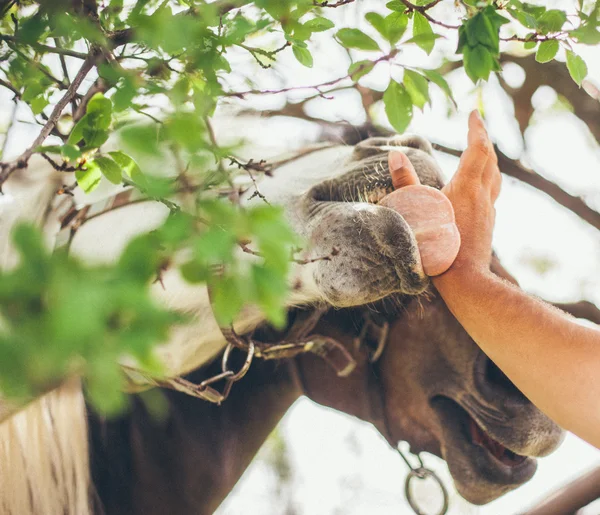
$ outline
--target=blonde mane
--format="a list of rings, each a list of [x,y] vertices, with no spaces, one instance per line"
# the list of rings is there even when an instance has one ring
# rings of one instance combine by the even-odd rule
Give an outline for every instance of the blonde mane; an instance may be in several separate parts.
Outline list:
[[[90,473],[88,453],[88,435],[86,417],[86,409],[80,382],[73,379],[34,402],[0,425],[0,514],[5,515],[61,515],[67,514],[91,515],[90,490]]]

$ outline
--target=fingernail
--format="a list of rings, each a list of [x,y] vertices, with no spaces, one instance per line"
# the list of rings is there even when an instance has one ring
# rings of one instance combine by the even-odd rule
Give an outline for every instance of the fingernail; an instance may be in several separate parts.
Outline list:
[[[389,162],[390,172],[394,171],[399,170],[406,167],[407,164],[406,161],[407,158],[402,152],[394,151],[390,153],[389,158]]]
[[[480,109],[475,109],[475,114],[478,119],[482,122],[483,122],[483,119],[481,114],[479,110]]]

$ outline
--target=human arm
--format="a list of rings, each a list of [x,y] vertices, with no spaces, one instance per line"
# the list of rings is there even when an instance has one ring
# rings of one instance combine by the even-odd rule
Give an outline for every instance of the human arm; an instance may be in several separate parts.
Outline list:
[[[469,122],[469,144],[462,156],[457,173],[444,190],[453,205],[457,224],[461,237],[461,247],[455,261],[448,271],[432,280],[451,311],[478,345],[531,401],[559,424],[594,445],[600,448],[600,329],[583,326],[564,313],[529,295],[489,271],[492,234],[495,216],[494,204],[500,189],[501,178],[495,153],[481,119],[476,113],[472,113]]]

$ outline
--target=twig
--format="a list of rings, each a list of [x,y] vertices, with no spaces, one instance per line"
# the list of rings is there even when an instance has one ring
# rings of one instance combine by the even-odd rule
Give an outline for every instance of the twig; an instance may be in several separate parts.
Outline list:
[[[270,177],[271,175],[272,166],[265,161],[267,160],[261,160],[257,162],[251,159],[246,163],[239,162],[235,157],[229,156],[230,164],[234,164],[238,166],[239,169],[244,169],[250,177],[254,187],[254,193],[247,199],[250,200],[257,196],[266,203],[270,204],[266,197],[260,191],[252,170],[253,171],[261,172]]]
[[[263,159],[256,161],[252,159],[245,163],[240,162],[239,160],[232,156],[229,156],[226,158],[230,160],[230,164],[238,166],[239,169],[243,169],[247,171],[254,171],[263,173],[268,176],[271,176],[273,166]]]
[[[4,135],[4,140],[3,140],[1,149],[0,156],[4,155],[7,147],[8,140],[11,130],[15,124],[16,118],[16,114],[18,105],[16,101],[13,104],[13,109],[10,120],[9,124]]]
[[[256,54],[264,56],[273,61],[275,61],[275,55],[292,45],[287,40],[282,46],[271,51],[266,50],[258,48],[248,46],[241,43],[237,45],[250,53],[258,63],[261,67],[266,69],[271,67],[271,65],[266,65],[258,58]]]
[[[13,45],[7,43],[10,48],[21,57],[37,68],[41,72],[49,79],[56,84],[59,88],[65,90],[69,87],[62,81],[53,76],[46,68],[42,63],[35,60],[31,58],[22,52]]]
[[[304,265],[320,261],[331,261],[331,259],[339,254],[339,247],[334,246],[331,251],[328,255],[310,259],[292,259],[292,261],[300,265]]]
[[[65,83],[68,85],[70,84],[70,80],[67,67],[65,57],[63,54],[59,54],[59,59],[61,66]],[[73,116],[77,109],[77,103],[74,97],[71,101],[71,109],[72,114]],[[59,38],[54,38],[56,48],[60,48]]]
[[[329,92],[324,92],[319,89],[335,85],[356,75],[367,64],[364,64],[355,70],[350,74],[316,85],[306,86],[296,86],[284,88],[277,90],[261,90],[255,89],[239,92],[227,92],[222,95],[224,97],[235,97],[243,99],[247,95],[268,95],[284,93],[292,91],[315,90],[318,92],[318,96],[322,96]],[[398,53],[398,49],[393,49],[390,53],[379,58],[369,64],[369,66],[377,64],[384,61],[388,61],[394,58]]]
[[[8,89],[12,92],[13,92],[16,98],[20,98],[21,94],[18,89],[16,89],[13,85],[6,81],[2,79],[0,79],[0,86],[4,87]]]
[[[400,0],[407,8],[410,11],[414,11],[418,12],[423,16],[430,22],[448,29],[456,30],[461,26],[448,24],[439,21],[430,16],[426,11],[438,3],[437,1],[433,1],[423,6],[420,6],[413,4],[407,0]]]
[[[49,156],[45,153],[40,153],[40,154],[46,161],[50,163],[53,168],[58,171],[64,171],[69,172],[77,170],[77,168],[75,167],[71,167],[67,165],[66,161],[64,162],[60,165]]]
[[[320,7],[335,8],[352,3],[356,0],[338,0],[334,2],[324,1],[313,0],[313,4],[316,6]]]
[[[517,179],[533,187],[549,196],[561,205],[577,215],[596,229],[600,230],[600,213],[589,206],[579,197],[574,196],[568,193],[555,183],[543,177],[532,170],[525,167],[519,162],[511,159],[503,153],[495,146],[496,153],[498,157],[498,161],[501,172],[506,175]],[[444,146],[439,144],[434,144],[435,149],[448,154],[460,157],[462,151]]]
[[[66,106],[76,94],[79,87],[87,75],[94,66],[97,58],[97,54],[94,50],[86,59],[64,95],[58,102],[54,108],[48,120],[30,147],[26,150],[17,158],[9,163],[0,163],[0,192],[2,186],[14,171],[26,167],[28,161],[35,151],[36,148],[42,144],[55,126],[62,112]]]
[[[72,57],[84,60],[86,59],[88,54],[58,47],[54,47],[47,45],[39,43],[30,42],[26,43],[21,41],[13,36],[5,35],[0,35],[0,40],[13,43],[25,45],[29,46],[37,52],[44,52],[57,54],[59,55]]]
[[[243,252],[251,255],[259,257],[263,257],[263,254],[248,247],[248,246],[246,242],[239,242],[238,245]]]

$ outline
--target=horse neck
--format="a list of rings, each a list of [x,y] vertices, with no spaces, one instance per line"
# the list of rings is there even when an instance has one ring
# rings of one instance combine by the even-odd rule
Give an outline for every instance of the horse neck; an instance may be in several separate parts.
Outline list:
[[[97,511],[115,514],[150,514],[181,513],[212,514],[236,483],[268,436],[291,405],[302,394],[287,363],[257,360],[242,381],[235,384],[228,399],[220,407],[173,391],[163,391],[168,407],[168,414],[162,422],[150,416],[140,396],[132,396],[131,408],[128,415],[118,420],[104,421],[92,414],[90,423],[92,474],[99,501]],[[191,374],[190,380],[198,382],[220,371],[217,363]]]

